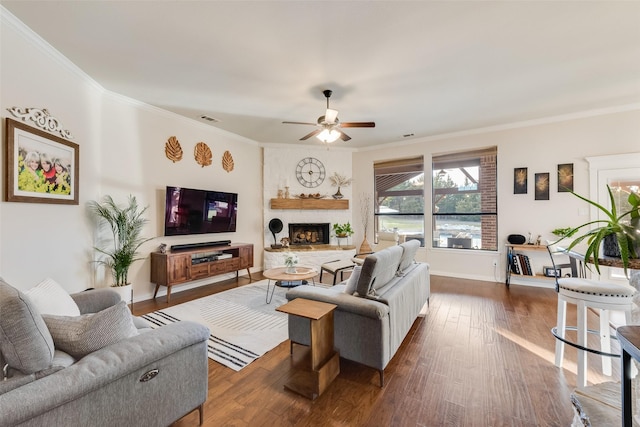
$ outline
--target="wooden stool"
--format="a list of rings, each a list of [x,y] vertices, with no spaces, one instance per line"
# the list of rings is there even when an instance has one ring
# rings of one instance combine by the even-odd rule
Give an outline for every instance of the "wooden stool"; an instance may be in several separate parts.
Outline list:
[[[631,322],[632,299],[636,291],[632,286],[624,284],[616,284],[580,278],[570,277],[557,280],[558,299],[557,320],[557,326],[551,330],[553,334],[557,339],[555,353],[555,366],[562,367],[564,353],[564,343],[578,348],[577,379],[577,387],[587,387],[587,351],[603,356],[602,363],[603,375],[611,376],[611,357],[619,357],[619,354],[611,354],[609,315],[610,310],[624,311],[625,315],[625,320],[627,324]],[[587,330],[587,310],[588,306],[600,310],[600,324],[599,331]],[[566,327],[566,308],[567,302],[577,305],[577,327]],[[587,332],[600,334],[600,350],[591,349],[587,347]],[[577,330],[577,344],[565,339],[565,330]]]
[[[322,275],[325,271],[333,275],[333,281],[332,285],[336,285],[336,278],[338,271],[340,274],[341,280],[344,280],[343,276],[344,272],[348,270],[353,268],[355,264],[350,260],[337,260],[325,263],[321,265],[320,282],[322,282]]]

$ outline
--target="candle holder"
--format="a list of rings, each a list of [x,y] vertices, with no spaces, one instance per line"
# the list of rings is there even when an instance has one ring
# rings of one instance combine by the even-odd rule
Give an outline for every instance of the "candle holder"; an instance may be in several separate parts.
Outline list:
[[[289,187],[287,186],[285,186],[284,198],[287,199],[289,199],[290,198]]]

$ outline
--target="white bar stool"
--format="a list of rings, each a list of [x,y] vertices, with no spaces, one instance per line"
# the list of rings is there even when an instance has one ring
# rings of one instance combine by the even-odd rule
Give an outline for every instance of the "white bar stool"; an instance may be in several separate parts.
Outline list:
[[[562,367],[564,353],[564,343],[578,348],[577,378],[577,387],[582,388],[587,386],[587,352],[591,352],[602,356],[603,375],[612,376],[611,357],[619,357],[619,354],[611,354],[609,315],[610,310],[623,311],[625,314],[625,320],[627,324],[631,323],[631,313],[633,305],[633,297],[636,291],[632,286],[625,284],[618,284],[573,277],[557,279],[558,302],[557,315],[557,326],[551,330],[557,339],[555,353],[555,366]],[[587,307],[599,309],[600,315],[599,331],[587,330]],[[574,328],[566,326],[566,308],[568,302],[577,305],[577,326]],[[598,333],[600,337],[600,350],[591,349],[587,347],[587,333]],[[577,344],[565,339],[566,330],[577,330]]]

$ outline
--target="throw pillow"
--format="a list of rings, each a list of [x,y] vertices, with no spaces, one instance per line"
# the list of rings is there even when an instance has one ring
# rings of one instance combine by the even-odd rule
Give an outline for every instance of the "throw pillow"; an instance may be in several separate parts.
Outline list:
[[[52,278],[47,278],[34,287],[24,292],[34,304],[42,315],[77,316],[81,314],[79,308],[75,302],[63,287],[56,282]]]
[[[346,286],[344,292],[345,293],[352,295],[355,293],[358,281],[359,278],[361,273],[362,268],[363,267],[358,265],[354,267],[352,272],[349,278],[346,283]]]
[[[1,309],[0,322],[0,350],[6,363],[12,368],[16,369],[27,375],[46,369],[51,365],[54,353],[54,345],[52,337],[35,305],[24,294],[3,281],[0,281],[0,305]]]
[[[132,316],[125,302],[121,301],[115,305],[97,313],[91,313],[78,316],[59,316],[43,315],[44,320],[49,329],[56,347],[79,359],[92,352],[137,334],[137,330],[133,322]]]

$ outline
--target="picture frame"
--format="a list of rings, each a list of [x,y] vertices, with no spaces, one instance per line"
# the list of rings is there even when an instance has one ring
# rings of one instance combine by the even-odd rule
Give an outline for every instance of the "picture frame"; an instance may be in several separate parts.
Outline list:
[[[79,145],[12,119],[6,117],[5,140],[5,201],[14,202],[79,205]]]
[[[528,167],[522,167],[520,168],[514,168],[514,194],[527,194],[528,182]]]
[[[557,192],[572,192],[574,187],[573,163],[569,163],[567,164],[558,164],[557,175],[558,173]]]
[[[550,173],[535,173],[535,200],[549,200],[549,195],[550,191],[549,187],[549,183]]]

